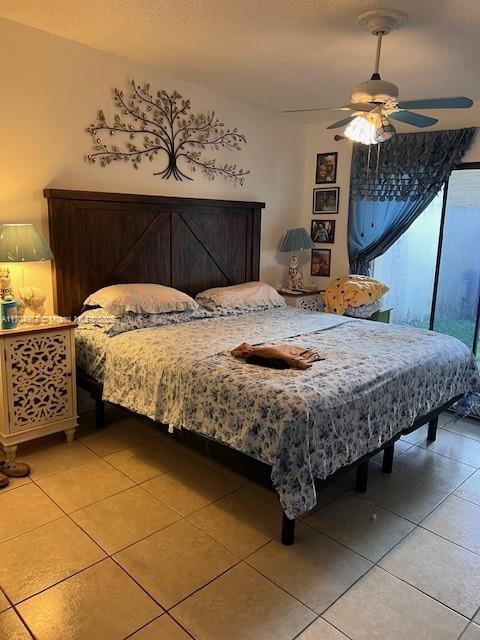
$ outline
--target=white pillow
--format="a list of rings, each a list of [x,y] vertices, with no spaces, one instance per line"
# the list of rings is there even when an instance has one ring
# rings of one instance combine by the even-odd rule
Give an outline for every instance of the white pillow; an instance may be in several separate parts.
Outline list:
[[[282,307],[286,304],[283,297],[272,287],[267,284],[259,282],[249,282],[241,284],[225,287],[214,288],[203,291],[196,296],[196,301],[206,308],[215,307],[221,307],[227,309],[248,309],[263,308]]]
[[[88,296],[83,305],[88,306],[100,306],[111,314],[118,317],[128,312],[157,314],[175,311],[196,310],[199,306],[190,296],[173,288],[157,284],[139,283],[137,284],[121,284],[105,287]]]

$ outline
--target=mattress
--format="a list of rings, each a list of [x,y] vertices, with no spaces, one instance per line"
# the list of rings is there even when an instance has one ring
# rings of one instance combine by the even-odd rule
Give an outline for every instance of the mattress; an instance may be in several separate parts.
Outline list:
[[[110,338],[78,337],[80,333],[96,334],[103,330],[77,332],[77,346],[80,366],[102,378],[104,399],[177,428],[186,428],[218,440],[272,466],[272,480],[288,517],[295,518],[316,505],[315,478],[323,479],[381,446],[413,423],[417,416],[426,414],[456,396],[480,391],[478,373],[471,353],[463,343],[443,334],[286,307],[230,317],[205,319],[172,326],[132,331]],[[305,371],[268,369],[233,358],[229,351],[243,341],[255,344],[280,341],[298,344],[318,351],[323,359]]]

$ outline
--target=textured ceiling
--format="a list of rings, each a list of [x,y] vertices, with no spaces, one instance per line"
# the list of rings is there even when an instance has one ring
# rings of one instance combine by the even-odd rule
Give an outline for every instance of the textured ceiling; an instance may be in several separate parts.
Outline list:
[[[408,12],[408,23],[384,40],[381,70],[383,77],[398,84],[403,99],[457,95],[480,98],[480,0],[275,0],[0,0],[0,16],[11,19],[102,50],[116,53],[161,69],[175,76],[231,94],[275,110],[335,106],[345,103],[351,83],[370,78],[376,40],[356,24],[356,17],[364,11],[385,6]],[[316,114],[311,120],[332,119],[329,114]]]

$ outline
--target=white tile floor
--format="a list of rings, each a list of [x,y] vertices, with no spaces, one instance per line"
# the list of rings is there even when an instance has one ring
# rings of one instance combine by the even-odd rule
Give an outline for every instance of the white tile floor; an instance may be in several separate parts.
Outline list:
[[[279,541],[281,511],[275,494],[173,440],[142,420],[111,410],[109,427],[99,433],[92,428],[92,416],[84,417],[77,442],[68,445],[59,436],[20,450],[19,458],[32,465],[31,478],[13,482],[0,496],[0,640],[280,640],[480,640],[480,422],[466,420],[453,424],[451,414],[442,414],[437,443],[427,444],[425,428],[403,439],[397,448],[393,475],[385,475],[373,464],[367,494],[354,494],[350,476],[319,492],[319,507],[297,524],[296,545],[286,548]]]

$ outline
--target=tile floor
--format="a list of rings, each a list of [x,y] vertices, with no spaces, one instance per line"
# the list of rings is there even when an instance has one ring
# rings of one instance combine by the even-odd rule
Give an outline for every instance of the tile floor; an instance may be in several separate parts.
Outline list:
[[[281,513],[275,494],[173,440],[149,422],[111,409],[107,429],[95,431],[92,416],[84,415],[76,442],[67,445],[60,436],[21,449],[18,457],[32,465],[31,478],[14,481],[0,496],[0,640],[295,640],[480,640],[480,423],[467,420],[453,423],[451,414],[442,414],[437,443],[427,444],[425,428],[400,441],[391,477],[383,474],[374,462],[366,495],[354,494],[350,475],[318,493],[318,509],[298,522],[295,546],[286,548],[279,541]]]

